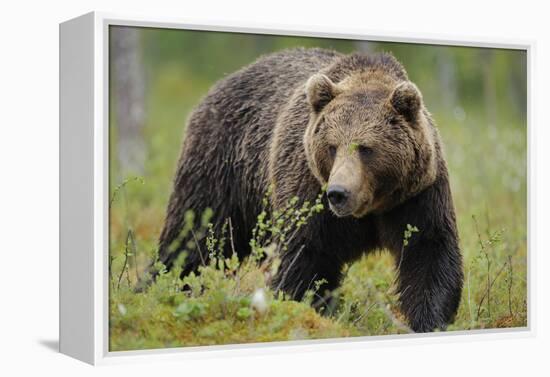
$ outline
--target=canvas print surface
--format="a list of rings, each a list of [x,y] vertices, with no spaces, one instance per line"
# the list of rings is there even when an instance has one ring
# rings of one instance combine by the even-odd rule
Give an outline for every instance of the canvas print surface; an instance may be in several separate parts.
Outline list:
[[[526,51],[520,50],[447,46],[113,26],[109,29],[109,351],[114,351],[464,330],[527,327],[527,96]]]

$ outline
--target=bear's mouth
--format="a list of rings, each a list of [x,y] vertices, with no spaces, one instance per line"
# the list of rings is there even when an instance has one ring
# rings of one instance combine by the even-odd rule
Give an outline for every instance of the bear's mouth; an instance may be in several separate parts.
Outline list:
[[[342,218],[345,217],[352,216],[356,218],[360,218],[363,217],[369,213],[371,209],[371,201],[366,201],[360,205],[359,208],[355,209],[355,210],[349,207],[339,207],[332,205],[329,201],[329,207],[332,213],[338,217]]]
[[[372,200],[366,200],[357,208],[353,210],[352,206],[338,207],[333,205],[329,201],[329,207],[332,213],[337,217],[345,217],[352,216],[356,218],[360,218],[365,216],[373,210],[372,205]]]
[[[352,213],[352,211],[348,209],[346,209],[338,208],[329,203],[329,207],[332,213],[338,217],[346,217],[351,215]]]

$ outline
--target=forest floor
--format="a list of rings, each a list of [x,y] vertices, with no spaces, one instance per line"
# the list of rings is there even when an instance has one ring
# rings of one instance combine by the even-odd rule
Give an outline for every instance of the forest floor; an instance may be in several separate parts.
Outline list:
[[[266,283],[270,273],[269,267],[252,259],[239,261],[234,258],[214,258],[214,263],[203,267],[200,274],[180,281],[176,271],[163,273],[158,280],[142,293],[135,293],[134,287],[138,278],[143,278],[143,269],[155,256],[156,244],[164,218],[164,211],[170,188],[171,169],[150,169],[143,178],[130,178],[121,183],[112,177],[110,219],[110,351],[173,347],[394,334],[411,332],[398,309],[394,283],[395,279],[394,262],[387,252],[371,255],[345,267],[342,285],[334,294],[338,297],[337,304],[328,315],[320,316],[310,305],[315,291],[314,287],[302,302],[296,302],[275,294],[267,288]],[[440,129],[446,148],[464,263],[465,279],[461,302],[456,318],[446,331],[527,326],[527,252],[526,133],[521,127],[507,126],[475,130],[451,118]],[[162,152],[172,140],[161,140],[151,137],[151,155]],[[152,159],[151,164],[165,164],[173,155],[161,160]],[[192,288],[182,292],[179,288],[183,283]]]

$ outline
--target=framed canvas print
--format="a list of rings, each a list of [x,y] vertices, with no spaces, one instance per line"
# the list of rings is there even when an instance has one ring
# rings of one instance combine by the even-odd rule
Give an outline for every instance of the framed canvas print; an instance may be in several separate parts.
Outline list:
[[[201,25],[171,20],[136,18],[90,13],[60,25],[60,272],[60,351],[92,364],[163,356],[184,357],[192,352],[269,352],[270,347],[297,348],[329,344],[365,346],[388,342],[442,341],[459,337],[523,336],[532,332],[529,233],[529,69],[532,44],[477,40],[435,40],[412,35],[365,35],[357,31],[246,27],[242,25]]]

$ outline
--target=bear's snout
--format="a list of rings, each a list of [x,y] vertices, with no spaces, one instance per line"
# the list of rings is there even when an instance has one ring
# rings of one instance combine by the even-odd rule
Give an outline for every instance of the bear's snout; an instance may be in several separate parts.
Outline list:
[[[337,185],[333,185],[328,188],[327,193],[327,197],[329,201],[330,205],[336,208],[340,208],[345,207],[348,201],[350,195],[350,191],[341,186]]]
[[[338,217],[344,217],[354,214],[363,203],[363,198],[367,196],[365,190],[365,178],[362,172],[361,162],[356,154],[340,153],[336,157],[328,182],[327,192],[326,193],[331,211]]]

